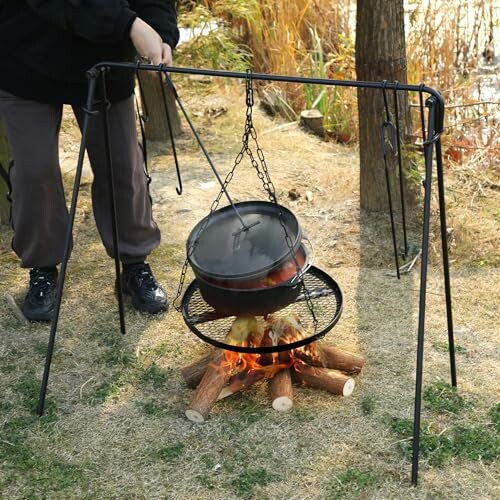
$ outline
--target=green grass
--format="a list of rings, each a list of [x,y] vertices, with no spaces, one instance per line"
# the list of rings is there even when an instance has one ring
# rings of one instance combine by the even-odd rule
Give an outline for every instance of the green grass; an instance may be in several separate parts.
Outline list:
[[[18,483],[28,485],[23,494],[23,498],[48,498],[51,491],[61,492],[72,489],[75,485],[86,485],[91,479],[88,467],[83,468],[66,460],[61,458],[43,446],[39,446],[32,440],[32,436],[44,436],[50,441],[56,425],[53,405],[47,404],[45,416],[41,418],[28,412],[24,412],[21,416],[10,418],[3,424],[0,430],[0,471],[0,487]],[[28,376],[20,380],[16,385],[16,389],[23,399],[23,405],[28,409],[33,405],[33,389],[39,389],[32,377]]]
[[[144,366],[137,363],[125,352],[126,356],[123,357],[124,351],[119,350],[114,353],[110,350],[104,352],[100,359],[106,361],[106,364],[116,367],[115,360],[119,360],[123,367],[114,373],[108,375],[107,379],[98,384],[94,389],[86,393],[84,400],[91,405],[96,405],[101,404],[108,400],[114,400],[118,399],[121,392],[124,388],[130,385],[136,384],[157,390],[162,388],[168,378],[168,372],[160,368],[154,363]],[[108,355],[110,355],[113,362],[109,364]]]
[[[423,396],[425,408],[439,415],[447,415],[447,421],[422,421],[420,432],[420,453],[432,466],[442,466],[454,457],[459,459],[472,461],[481,460],[489,464],[496,459],[500,452],[500,437],[498,433],[500,425],[500,413],[499,404],[489,409],[488,415],[496,429],[492,430],[479,421],[476,412],[471,416],[466,414],[467,410],[472,410],[472,404],[464,397],[458,394],[456,388],[442,381],[437,381],[424,389]],[[403,454],[410,460],[412,452],[413,420],[394,417],[386,420],[389,426],[401,439],[398,444]]]
[[[327,498],[331,500],[342,500],[350,498],[360,498],[365,490],[376,484],[376,478],[372,473],[354,468],[350,468],[339,474],[331,481],[327,488]]]
[[[439,467],[445,465],[453,457],[465,460],[481,460],[487,463],[492,463],[500,454],[500,437],[482,426],[454,424],[442,431],[431,423],[422,421],[421,425],[420,438],[420,454],[430,465]],[[388,420],[389,427],[401,438],[398,446],[406,459],[410,460],[412,455],[413,421],[394,417]]]
[[[129,366],[133,364],[135,360],[132,354],[125,349],[115,348],[110,348],[102,351],[99,357],[99,361],[109,366],[121,365],[122,366]]]
[[[165,462],[172,462],[181,457],[184,452],[185,448],[185,443],[179,442],[168,446],[162,447],[152,452],[152,455],[155,460],[159,460]]]
[[[251,496],[257,486],[265,486],[270,483],[279,479],[276,475],[269,472],[264,468],[249,468],[242,471],[238,476],[238,477],[231,481],[231,485],[238,496],[245,498]]]
[[[14,390],[17,392],[21,399],[23,407],[31,413],[35,413],[39,399],[41,383],[41,380],[29,373],[22,376],[14,385]],[[48,420],[56,418],[56,405],[50,398],[46,398],[45,403],[44,418]]]
[[[361,401],[361,407],[363,414],[367,415],[371,415],[375,411],[376,405],[376,400],[375,396],[371,395],[365,395]]]
[[[140,367],[137,372],[137,379],[139,383],[146,384],[151,386],[155,389],[161,388],[167,380],[168,376],[167,372],[158,367],[154,362],[148,366],[144,367]]]
[[[239,432],[243,428],[254,424],[260,421],[265,416],[265,412],[261,405],[254,401],[250,392],[244,392],[226,399],[227,407],[231,409],[230,414],[224,417],[224,425],[229,432]],[[231,416],[235,413],[239,414],[240,418],[236,420]]]
[[[118,398],[120,390],[120,385],[111,381],[106,381],[99,384],[92,392],[88,393],[84,399],[88,404],[93,405],[99,405],[110,399],[114,398]],[[119,376],[114,376],[115,380],[119,380]]]
[[[160,404],[155,401],[151,400],[146,400],[144,401],[135,401],[134,403],[135,405],[141,413],[147,416],[160,417],[164,416],[166,411],[163,405]]]
[[[33,352],[41,356],[45,356],[47,352],[47,342],[37,342],[33,347]]]
[[[442,341],[434,341],[433,343],[432,341],[432,346],[439,352],[449,352],[449,346],[448,342]],[[454,347],[454,352],[458,354],[467,354],[467,349],[461,345],[455,344]]]
[[[156,346],[145,348],[142,352],[143,355],[148,355],[156,359],[162,358],[166,356],[178,357],[182,356],[183,350],[181,346],[177,345],[173,346],[165,343],[162,343]]]
[[[442,381],[436,381],[436,382],[426,387],[423,392],[423,399],[427,408],[439,412],[448,412],[457,414],[471,406],[471,403],[458,393],[455,387]]]
[[[497,433],[500,433],[500,403],[499,403],[495,405],[488,411],[488,414],[495,429]]]

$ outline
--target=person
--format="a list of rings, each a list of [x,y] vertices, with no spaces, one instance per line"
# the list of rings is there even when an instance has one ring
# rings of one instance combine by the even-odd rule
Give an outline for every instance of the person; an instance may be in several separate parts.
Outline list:
[[[12,248],[20,259],[21,267],[30,269],[29,288],[22,307],[23,314],[31,321],[50,321],[53,315],[58,275],[58,265],[62,262],[69,220],[58,157],[58,140],[64,103],[71,105],[80,128],[83,124],[88,83],[85,72],[97,63],[104,61],[133,61],[137,55],[155,65],[172,65],[172,52],[179,38],[174,0],[0,0],[0,50],[3,58],[0,73],[0,116],[5,126],[13,160],[9,173],[11,182]],[[160,244],[160,231],[152,216],[152,209],[139,141],[137,135],[134,105],[134,71],[111,71],[106,75],[109,112],[110,143],[115,185],[115,197],[123,292],[130,296],[133,306],[139,311],[153,314],[168,310],[166,294],[155,278],[147,261],[148,254]],[[107,176],[104,130],[101,115],[91,116],[86,147],[93,173],[92,194],[93,213],[102,242],[109,256],[114,256],[111,214]]]

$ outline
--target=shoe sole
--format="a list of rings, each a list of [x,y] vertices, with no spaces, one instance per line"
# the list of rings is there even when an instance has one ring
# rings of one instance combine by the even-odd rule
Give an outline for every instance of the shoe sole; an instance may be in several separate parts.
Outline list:
[[[52,312],[48,314],[32,314],[26,313],[23,309],[22,312],[24,316],[28,321],[35,322],[51,322],[53,317],[53,313]]]

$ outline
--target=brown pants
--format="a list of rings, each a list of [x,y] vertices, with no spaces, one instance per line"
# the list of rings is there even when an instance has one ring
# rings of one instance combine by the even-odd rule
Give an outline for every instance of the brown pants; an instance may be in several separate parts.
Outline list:
[[[0,117],[4,122],[14,161],[10,174],[12,189],[12,223],[14,230],[12,247],[21,260],[21,267],[27,268],[53,266],[59,264],[63,258],[65,237],[69,219],[63,187],[58,154],[58,143],[62,114],[62,105],[48,104],[22,99],[0,90]],[[120,254],[121,261],[126,263],[143,260],[160,242],[160,232],[152,217],[152,210],[141,153],[137,138],[133,96],[112,105],[109,111],[109,124]],[[103,243],[108,255],[114,256],[111,217],[103,126],[101,114],[91,116],[86,147],[93,173],[92,196],[94,217]],[[74,106],[73,111],[81,128],[83,124],[84,111]]]

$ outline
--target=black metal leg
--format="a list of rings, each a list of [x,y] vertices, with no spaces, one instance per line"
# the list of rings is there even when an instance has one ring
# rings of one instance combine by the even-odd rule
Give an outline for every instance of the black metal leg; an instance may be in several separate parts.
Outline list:
[[[116,213],[115,188],[114,177],[112,165],[112,158],[110,142],[109,123],[108,109],[109,103],[107,99],[107,95],[105,74],[108,69],[104,68],[101,71],[101,84],[103,101],[102,106],[102,112],[105,140],[105,147],[107,160],[108,182],[113,239],[115,268],[118,300],[120,324],[121,333],[126,334],[124,314],[122,282],[120,278],[121,272],[120,267],[119,250],[118,227]]]
[[[54,315],[52,319],[44,370],[42,380],[37,408],[37,412],[39,416],[43,415],[49,376],[55,341],[64,284],[67,265],[69,259],[72,233],[74,222],[84,160],[86,143],[90,118],[90,114],[93,113],[92,109],[96,85],[97,71],[90,74],[89,90],[88,94],[86,112],[82,129],[82,140],[79,153],[74,183],[72,198],[70,208],[68,225],[65,242],[64,253],[58,280],[54,310]]]
[[[445,207],[445,194],[443,170],[441,147],[441,143],[438,139],[436,143],[436,154],[437,176],[439,199],[440,223],[441,231],[442,251],[444,274],[445,294],[447,318],[448,336],[450,364],[451,378],[452,386],[456,388],[457,382],[455,356],[454,336],[453,327],[452,306],[449,264],[446,218]]]
[[[435,132],[435,103],[429,98],[430,109],[429,116],[429,129],[428,138],[430,138],[424,146],[425,162],[425,184],[423,223],[421,272],[420,285],[419,312],[418,326],[417,349],[416,376],[413,433],[412,466],[411,482],[413,486],[417,486],[418,478],[419,450],[421,406],[421,396],[422,390],[423,368],[424,337],[425,321],[426,293],[428,259],[429,247],[430,219],[431,190],[432,180],[432,157],[433,145],[432,138]]]

